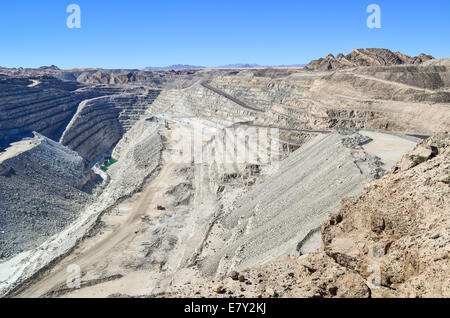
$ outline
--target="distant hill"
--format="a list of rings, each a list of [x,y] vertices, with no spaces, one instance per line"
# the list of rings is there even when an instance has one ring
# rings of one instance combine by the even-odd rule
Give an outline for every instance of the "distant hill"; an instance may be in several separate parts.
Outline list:
[[[230,65],[220,66],[218,68],[261,68],[281,67],[287,67],[285,68],[292,67],[304,67],[305,65],[306,64],[302,64],[282,65],[267,65],[249,64],[228,64]]]
[[[193,65],[177,64],[168,66],[158,67],[147,67],[143,70],[151,70],[156,71],[165,70],[198,69],[214,68],[219,69],[237,69],[258,68],[281,67],[304,67],[306,64],[283,65],[274,65],[272,66],[255,64],[245,63],[238,63],[234,64],[230,64],[212,67],[200,66]]]
[[[42,66],[38,69],[45,70],[60,70],[60,68],[56,67],[58,66],[52,65],[50,66]]]
[[[385,66],[411,64],[421,64],[424,62],[434,59],[434,56],[423,54],[423,53],[416,57],[412,57],[399,52],[393,52],[387,49],[371,48],[366,49],[359,49],[353,50],[347,55],[339,54],[335,57],[333,54],[329,54],[327,57],[312,61],[304,68],[311,70],[327,71],[360,66]]]
[[[219,68],[258,68],[263,66],[256,64],[240,63],[242,64],[237,63],[239,64],[230,64],[216,67]]]
[[[293,64],[291,65],[278,65],[273,67],[304,67],[307,65],[305,64]]]
[[[143,69],[148,70],[152,70],[156,71],[161,70],[166,70],[189,69],[204,69],[207,67],[201,66],[190,65],[180,64],[177,64],[168,66],[160,67],[147,67]]]

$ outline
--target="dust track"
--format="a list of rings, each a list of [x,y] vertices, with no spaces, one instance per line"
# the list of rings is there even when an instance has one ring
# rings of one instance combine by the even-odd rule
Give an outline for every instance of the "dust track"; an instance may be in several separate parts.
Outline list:
[[[100,260],[114,248],[120,244],[131,239],[135,236],[136,224],[140,221],[141,217],[145,215],[149,206],[151,206],[157,189],[164,183],[164,181],[173,170],[173,165],[169,163],[164,165],[160,172],[151,179],[143,192],[134,204],[136,206],[128,214],[124,223],[104,238],[81,255],[72,254],[65,259],[54,268],[51,272],[22,292],[16,297],[23,298],[33,298],[40,297],[49,293],[54,290],[62,287],[66,283],[67,275],[66,267],[72,264],[76,264],[82,268],[87,268]]]

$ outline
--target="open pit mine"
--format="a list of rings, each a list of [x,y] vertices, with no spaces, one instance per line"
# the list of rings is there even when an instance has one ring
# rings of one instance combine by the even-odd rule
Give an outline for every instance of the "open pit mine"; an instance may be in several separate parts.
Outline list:
[[[336,56],[330,55],[302,67],[285,68],[116,70],[61,70],[54,66],[37,69],[0,69],[0,296],[7,297],[450,297],[450,134],[450,59],[436,59],[424,53],[416,58],[382,49],[361,49]]]

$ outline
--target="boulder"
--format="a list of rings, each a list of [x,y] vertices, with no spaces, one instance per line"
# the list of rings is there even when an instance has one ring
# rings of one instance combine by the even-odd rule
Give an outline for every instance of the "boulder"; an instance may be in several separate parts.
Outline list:
[[[407,170],[412,168],[430,159],[436,155],[437,153],[436,149],[434,147],[427,145],[419,145],[410,153],[404,156],[404,157],[400,163],[400,170]]]
[[[239,273],[235,271],[232,271],[229,276],[231,279],[237,281],[239,278]]]

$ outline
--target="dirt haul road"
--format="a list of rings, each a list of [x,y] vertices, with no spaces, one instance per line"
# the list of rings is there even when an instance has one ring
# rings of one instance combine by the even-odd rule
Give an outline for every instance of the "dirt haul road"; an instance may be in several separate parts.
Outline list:
[[[173,164],[166,164],[162,169],[150,182],[134,204],[135,206],[126,216],[123,224],[114,231],[101,239],[101,241],[95,244],[91,248],[79,255],[73,254],[69,256],[59,264],[46,276],[18,295],[19,297],[30,298],[41,297],[56,289],[64,288],[68,277],[67,267],[72,264],[78,265],[81,269],[87,268],[100,260],[113,249],[120,244],[130,240],[134,237],[138,224],[143,216],[147,213],[149,208],[153,208],[157,189],[163,187],[168,177],[173,171]]]
[[[154,219],[158,219],[164,212],[157,209],[157,206],[165,203],[164,195],[173,182],[173,176],[174,172],[179,165],[168,160],[164,160],[161,170],[151,177],[144,188],[144,190],[133,198],[120,204],[116,210],[102,217],[102,221],[107,227],[103,226],[100,232],[82,242],[74,251],[41,277],[32,282],[28,287],[19,293],[16,297],[23,298],[34,298],[46,296],[53,292],[66,289],[67,280],[69,276],[68,267],[73,264],[79,266],[83,277],[87,269],[90,273],[92,268],[105,261],[109,255],[125,249],[136,237],[142,227],[142,218],[147,217]],[[170,141],[170,131],[165,131],[166,137]]]

